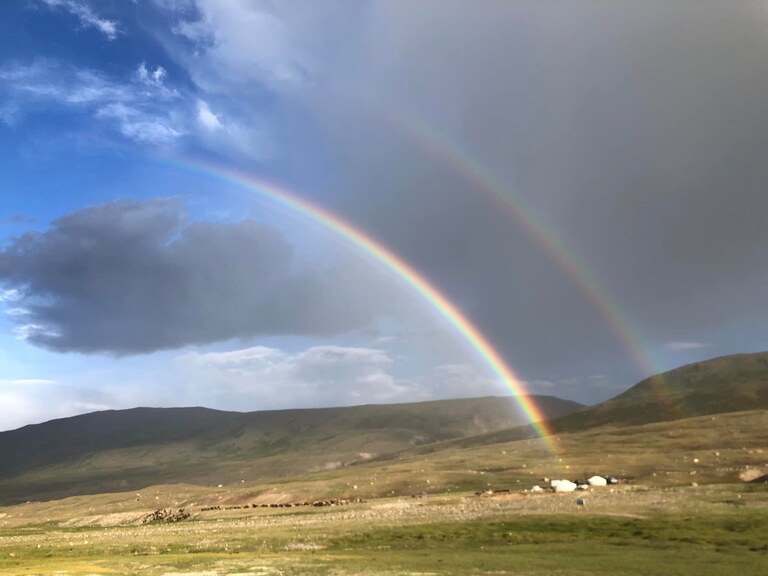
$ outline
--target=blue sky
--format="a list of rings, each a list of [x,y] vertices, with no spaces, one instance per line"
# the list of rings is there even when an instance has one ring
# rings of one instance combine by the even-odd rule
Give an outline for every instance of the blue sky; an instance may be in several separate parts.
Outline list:
[[[480,329],[533,392],[593,402],[613,396],[649,373],[720,354],[768,349],[765,257],[768,174],[762,154],[768,134],[765,11],[759,4],[633,2],[614,5],[585,0],[558,7],[538,3],[390,2],[244,2],[233,0],[28,0],[0,5],[0,430],[101,408],[194,405],[241,410],[401,401],[506,393],[503,385],[458,333],[412,288],[334,232],[257,194],[178,166],[201,161],[227,166],[275,183],[332,211],[395,251],[444,292]],[[520,213],[536,215],[542,233],[557,240],[617,308],[611,323],[606,310],[520,220]],[[517,216],[466,172],[474,165],[491,177],[518,211]]]

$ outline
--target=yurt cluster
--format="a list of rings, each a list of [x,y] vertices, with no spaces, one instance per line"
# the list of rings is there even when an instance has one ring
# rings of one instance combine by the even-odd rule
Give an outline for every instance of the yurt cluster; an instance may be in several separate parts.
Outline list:
[[[602,476],[596,475],[584,480],[579,480],[573,481],[565,479],[552,479],[544,478],[544,482],[549,484],[550,491],[557,493],[573,492],[577,490],[588,490],[595,487],[603,487],[616,484],[620,481],[614,476]],[[539,485],[534,485],[529,492],[546,492],[545,488]]]

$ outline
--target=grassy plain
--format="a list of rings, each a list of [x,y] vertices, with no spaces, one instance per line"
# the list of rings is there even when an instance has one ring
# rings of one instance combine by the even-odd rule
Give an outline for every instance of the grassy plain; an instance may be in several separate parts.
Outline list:
[[[658,574],[764,574],[768,569],[768,492],[760,485],[714,485],[703,487],[605,489],[585,495],[586,507],[576,506],[574,494],[476,496],[468,493],[418,498],[388,498],[336,508],[248,509],[196,513],[194,520],[176,524],[85,526],[33,522],[4,530],[0,542],[0,574],[139,574],[174,576],[254,575],[449,574],[583,574],[609,570],[615,575]]]
[[[94,493],[128,491],[154,484],[189,482],[204,485],[265,482],[279,477],[293,477],[363,462],[377,455],[395,453],[410,447],[516,427],[526,421],[512,397],[486,397],[399,404],[240,413],[197,408],[143,408],[92,413],[0,433],[0,505]],[[533,397],[544,414],[554,417],[583,407],[579,404],[551,397]]]
[[[768,464],[768,411],[751,411],[628,427],[610,427],[557,436],[553,456],[541,440],[452,442],[415,448],[383,459],[306,476],[262,483],[234,482],[223,486],[161,485],[130,492],[84,496],[0,508],[0,574],[57,574],[79,576],[102,574],[147,574],[151,576],[287,575],[504,574],[581,575],[610,570],[612,575],[648,574],[745,575],[768,573],[768,484],[743,482],[739,475],[749,470],[765,471]],[[547,477],[579,478],[594,473],[615,473],[627,481],[618,486],[571,494],[536,494],[524,491]],[[365,502],[335,507],[254,508],[241,506],[352,496],[364,498]],[[181,523],[141,525],[141,517],[158,508],[183,508],[192,513],[192,519]],[[490,488],[493,495],[475,495]]]

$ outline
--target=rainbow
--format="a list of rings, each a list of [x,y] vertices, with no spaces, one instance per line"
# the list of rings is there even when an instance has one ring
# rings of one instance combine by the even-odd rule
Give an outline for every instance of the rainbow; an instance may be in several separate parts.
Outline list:
[[[615,298],[611,296],[586,263],[575,254],[556,233],[552,227],[547,225],[484,166],[462,147],[418,116],[401,107],[395,110],[375,94],[367,94],[365,98],[347,102],[349,106],[356,105],[368,114],[378,118],[421,149],[440,161],[479,191],[486,193],[496,200],[499,204],[534,242],[539,245],[579,288],[618,339],[623,345],[643,377],[648,377],[659,372],[660,368],[650,357],[647,352],[650,348],[640,335],[640,331],[624,313]],[[344,98],[344,93],[338,93],[337,97]]]
[[[640,335],[640,331],[624,313],[618,303],[590,270],[588,265],[566,246],[562,239],[520,200],[516,198],[483,166],[468,153],[424,123],[416,121],[405,122],[403,116],[385,115],[388,121],[422,149],[445,164],[477,189],[493,197],[534,242],[541,247],[579,288],[627,352],[643,378],[662,372],[662,368],[653,361],[647,352],[649,346]],[[664,393],[663,383],[657,376],[659,383],[654,385],[659,401],[672,407]]]
[[[443,317],[448,321],[500,379],[513,395],[515,401],[537,434],[541,437],[552,454],[557,455],[554,437],[547,425],[546,418],[525,389],[522,382],[479,329],[460,311],[458,307],[407,262],[384,245],[332,212],[303,198],[276,184],[237,170],[196,159],[192,161],[181,161],[177,159],[163,161],[166,164],[238,187],[265,197],[320,224],[354,245],[391,271],[413,288]]]
[[[503,183],[494,177],[487,168],[447,137],[414,116],[391,114],[386,106],[368,102],[368,110],[382,117],[386,122],[428,154],[439,160],[476,189],[493,197],[531,239],[539,245],[581,290],[614,333],[625,345],[637,367],[647,376],[655,373],[657,368],[645,352],[647,347],[631,324],[630,320],[623,315],[618,304],[589,269],[565,244],[550,227],[520,200],[514,197]]]

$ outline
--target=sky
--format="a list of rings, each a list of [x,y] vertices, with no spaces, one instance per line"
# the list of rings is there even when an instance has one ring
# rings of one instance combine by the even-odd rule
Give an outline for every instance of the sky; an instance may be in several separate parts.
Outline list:
[[[507,366],[522,391],[594,403],[613,397],[653,373],[723,354],[768,350],[768,7],[764,1],[465,1],[24,0],[0,3],[0,430],[96,410],[142,406],[205,406],[233,411],[398,402],[512,393],[488,357],[424,290],[369,248],[385,250],[439,292]],[[342,222],[359,236],[344,234],[335,223]]]

